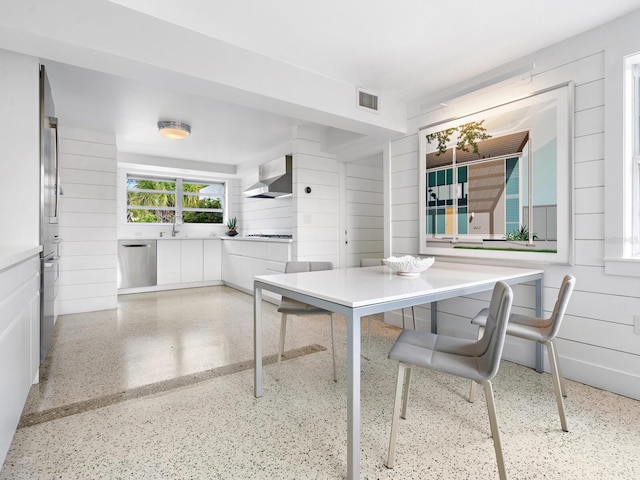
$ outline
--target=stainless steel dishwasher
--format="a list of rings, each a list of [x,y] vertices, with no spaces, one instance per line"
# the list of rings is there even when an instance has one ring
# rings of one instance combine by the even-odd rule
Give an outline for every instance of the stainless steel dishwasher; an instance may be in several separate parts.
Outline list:
[[[117,288],[122,289],[149,286],[153,286],[157,284],[157,249],[156,240],[118,240],[118,267]]]

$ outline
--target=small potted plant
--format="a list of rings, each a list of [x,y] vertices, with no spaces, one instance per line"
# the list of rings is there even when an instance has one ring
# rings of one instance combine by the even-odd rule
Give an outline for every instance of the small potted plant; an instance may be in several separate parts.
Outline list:
[[[225,235],[232,236],[236,236],[238,233],[236,229],[237,227],[237,219],[236,217],[232,217],[227,221],[226,225],[228,229],[228,230]]]

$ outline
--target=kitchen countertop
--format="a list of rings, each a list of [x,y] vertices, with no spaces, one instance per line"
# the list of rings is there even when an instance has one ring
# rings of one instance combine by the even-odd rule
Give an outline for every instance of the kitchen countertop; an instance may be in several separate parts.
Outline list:
[[[31,257],[39,254],[42,250],[42,246],[38,245],[39,246],[0,246],[0,270],[3,270],[19,263]]]
[[[118,238],[119,241],[144,241],[155,240],[159,241],[170,240],[219,240],[248,241],[292,243],[293,239],[289,238],[280,238],[258,237],[247,237],[239,236],[231,237],[224,235],[214,237],[206,236],[201,237],[195,236],[183,237],[179,236],[175,237],[167,236],[169,237],[139,238]]]
[[[259,237],[244,237],[239,235],[234,237],[224,236],[219,237],[224,240],[243,241],[251,241],[268,242],[291,243],[294,241],[290,238],[281,238]]]

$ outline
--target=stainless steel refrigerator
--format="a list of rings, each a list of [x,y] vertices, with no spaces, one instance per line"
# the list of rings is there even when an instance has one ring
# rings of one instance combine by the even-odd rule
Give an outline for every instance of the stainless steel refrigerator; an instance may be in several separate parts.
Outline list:
[[[51,343],[55,319],[55,302],[57,294],[57,282],[59,274],[60,242],[58,227],[59,211],[60,177],[58,143],[58,122],[55,116],[55,108],[45,67],[41,65],[40,70],[40,221],[40,244],[44,247],[41,253],[40,328],[40,363],[44,362]]]

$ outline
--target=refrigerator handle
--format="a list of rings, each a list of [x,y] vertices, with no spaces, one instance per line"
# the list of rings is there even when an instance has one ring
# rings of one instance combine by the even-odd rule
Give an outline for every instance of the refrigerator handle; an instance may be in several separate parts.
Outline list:
[[[44,266],[45,268],[49,268],[53,267],[58,264],[59,260],[60,260],[60,256],[54,256],[48,259],[44,262]]]
[[[54,154],[55,168],[55,179],[54,212],[54,216],[49,218],[49,223],[58,223],[59,207],[59,196],[61,192],[60,185],[60,173],[59,150],[58,118],[54,117],[48,117],[50,126],[54,131],[55,138],[54,142],[55,150]]]

